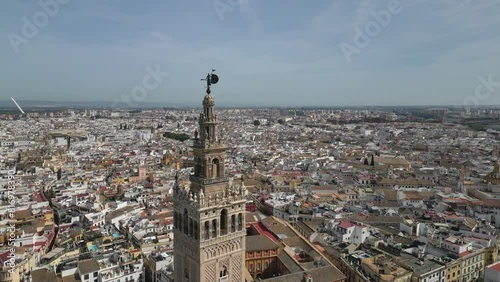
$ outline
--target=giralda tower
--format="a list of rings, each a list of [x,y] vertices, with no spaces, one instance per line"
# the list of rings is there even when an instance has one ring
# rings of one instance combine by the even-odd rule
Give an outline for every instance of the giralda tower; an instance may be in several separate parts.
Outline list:
[[[194,165],[194,172],[190,177],[191,183],[189,189],[179,186],[177,175],[174,191],[174,282],[201,281],[212,282],[219,281],[244,282],[245,238],[246,233],[244,218],[245,214],[246,190],[242,182],[241,186],[231,185],[225,173],[225,156],[227,149],[223,139],[222,129],[215,112],[215,101],[211,93],[211,85],[216,84],[219,79],[213,72],[206,77],[207,87],[206,94],[203,100],[203,111],[199,117],[199,129],[195,131],[193,143]]]

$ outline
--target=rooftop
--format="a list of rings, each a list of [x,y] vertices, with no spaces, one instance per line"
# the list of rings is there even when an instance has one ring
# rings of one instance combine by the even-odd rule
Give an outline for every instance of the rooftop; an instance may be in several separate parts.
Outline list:
[[[278,249],[279,247],[276,243],[267,236],[265,235],[255,235],[253,236],[247,236],[246,239],[246,251],[258,251],[263,250]]]

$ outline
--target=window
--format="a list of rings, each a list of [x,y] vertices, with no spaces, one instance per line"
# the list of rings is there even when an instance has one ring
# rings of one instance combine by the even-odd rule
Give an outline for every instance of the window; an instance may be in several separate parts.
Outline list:
[[[197,221],[193,221],[194,227],[194,232],[193,230],[194,236],[194,237],[197,241],[199,238],[199,225]]]
[[[189,222],[188,211],[185,207],[184,211],[183,220],[184,220],[183,224],[184,234],[188,235]]]
[[[212,178],[221,177],[221,168],[220,163],[218,159],[213,159],[212,164]]]
[[[243,220],[242,215],[240,212],[238,215],[238,229],[239,231],[242,230],[243,226],[242,227]]]
[[[194,232],[193,228],[194,229],[193,221],[190,217],[189,219],[188,223],[189,221],[188,235],[191,237],[193,237],[193,230]]]
[[[217,221],[218,220],[214,219],[212,221],[212,238],[218,237],[217,236]]]
[[[85,274],[84,277],[85,280],[88,280],[89,278],[89,274]]]
[[[227,268],[226,266],[223,266],[222,270],[220,272],[220,278],[225,277],[228,275]]]
[[[227,233],[227,227],[228,213],[226,209],[224,209],[221,211],[220,220],[220,229],[221,235],[226,235]]]
[[[204,235],[205,239],[209,239],[210,237],[210,226],[209,221],[205,221],[204,226]]]
[[[236,217],[235,215],[231,215],[231,232],[235,232],[236,230]]]

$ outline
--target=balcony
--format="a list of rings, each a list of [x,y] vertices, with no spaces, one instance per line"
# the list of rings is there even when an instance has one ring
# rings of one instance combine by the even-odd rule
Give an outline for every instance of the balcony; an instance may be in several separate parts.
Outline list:
[[[199,183],[205,185],[221,183],[230,181],[228,177],[220,177],[209,179],[197,177],[193,175],[190,175],[190,181],[193,182]]]
[[[236,239],[242,237],[246,236],[246,230],[243,230],[232,233],[231,233],[224,235],[220,235],[217,237],[213,237],[207,240],[204,240],[200,242],[200,246],[203,247],[219,243],[220,242],[224,242]]]

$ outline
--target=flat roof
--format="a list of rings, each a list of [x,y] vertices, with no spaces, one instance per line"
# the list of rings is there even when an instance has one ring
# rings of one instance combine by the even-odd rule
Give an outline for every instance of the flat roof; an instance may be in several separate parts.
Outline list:
[[[404,262],[413,269],[413,271],[416,275],[421,276],[436,271],[437,269],[444,268],[444,265],[426,258],[423,261],[411,255],[407,254],[402,254],[401,257]],[[416,263],[419,262],[418,264]]]
[[[49,260],[53,258],[59,254],[65,251],[65,248],[56,248],[54,249],[48,253],[43,256],[42,259],[47,259]]]

